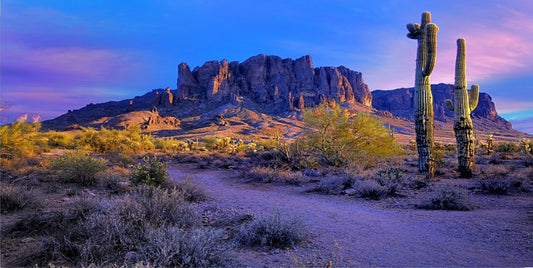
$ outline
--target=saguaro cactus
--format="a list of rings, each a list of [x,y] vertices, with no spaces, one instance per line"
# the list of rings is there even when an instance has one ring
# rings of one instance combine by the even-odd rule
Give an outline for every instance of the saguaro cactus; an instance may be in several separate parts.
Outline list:
[[[435,65],[437,46],[436,36],[439,28],[431,22],[431,14],[425,11],[422,15],[421,24],[407,24],[408,33],[407,37],[413,39],[417,39],[418,43],[416,64],[415,81],[414,111],[416,135],[416,140],[419,157],[418,161],[419,171],[426,173],[429,178],[433,177],[435,172],[435,160],[432,153],[434,140],[433,135],[433,122],[434,118],[433,103],[433,98],[431,90],[430,75]]]
[[[446,100],[446,105],[449,109],[454,111],[454,128],[457,144],[458,159],[460,176],[470,178],[474,170],[475,164],[474,156],[475,152],[475,139],[473,129],[473,125],[470,114],[477,107],[479,95],[479,85],[472,85],[470,95],[468,95],[466,78],[465,47],[465,39],[461,38],[457,40],[457,52],[455,74],[455,85],[454,92],[455,104],[452,104],[452,100]]]

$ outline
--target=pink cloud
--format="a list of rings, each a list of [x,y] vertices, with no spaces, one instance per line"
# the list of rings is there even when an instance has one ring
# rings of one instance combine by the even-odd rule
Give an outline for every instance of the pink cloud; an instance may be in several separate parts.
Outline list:
[[[8,87],[26,85],[52,85],[60,87],[71,87],[77,85],[104,83],[108,84],[126,76],[135,71],[136,65],[133,60],[123,54],[119,54],[109,50],[74,47],[38,48],[31,48],[21,45],[13,44],[9,44],[7,48],[8,52],[2,55],[3,86]]]
[[[516,1],[513,8],[506,6],[494,6],[489,3],[484,7],[462,7],[463,9],[476,8],[475,16],[467,12],[451,12],[443,13],[446,17],[434,16],[434,20],[440,28],[437,38],[438,42],[437,62],[431,78],[432,83],[454,83],[454,76],[457,38],[465,38],[467,43],[467,77],[470,83],[481,83],[531,73],[533,66],[533,21],[531,4],[526,1],[521,5]],[[380,63],[370,68],[365,78],[372,88],[389,89],[404,86],[412,86],[414,82],[414,74],[416,51],[416,42],[408,39],[396,31],[381,32],[379,45],[381,50],[376,61]]]
[[[497,97],[492,98],[497,105],[497,109],[498,113],[503,114],[508,114],[523,111],[533,110],[533,100],[524,100],[520,101],[520,100]]]

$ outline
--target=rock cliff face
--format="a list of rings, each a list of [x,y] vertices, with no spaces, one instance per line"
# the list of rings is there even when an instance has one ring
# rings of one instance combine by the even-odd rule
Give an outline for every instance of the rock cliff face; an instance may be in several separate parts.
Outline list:
[[[375,114],[396,127],[397,133],[409,135],[413,134],[412,129],[404,124],[405,120],[396,120],[395,116],[413,121],[413,88],[407,88],[385,91],[378,90],[371,93],[360,72],[353,71],[345,67],[313,67],[311,56],[304,56],[294,60],[273,56],[259,55],[250,58],[243,62],[210,61],[192,70],[184,63],[179,64],[178,71],[177,89],[155,89],[143,95],[122,101],[88,105],[82,108],[71,111],[54,119],[43,122],[43,128],[62,130],[81,126],[123,128],[136,124],[150,131],[178,131],[184,133],[190,130],[214,127],[241,129],[240,133],[247,133],[270,127],[284,125],[296,135],[299,123],[289,123],[285,120],[296,120],[301,117],[297,111],[314,106],[322,102],[336,102],[353,111],[363,111]],[[475,129],[489,132],[500,131],[508,132],[513,126],[496,113],[495,106],[488,94],[480,93],[478,107],[472,112]],[[453,113],[445,107],[445,99],[453,99],[453,85],[440,84],[432,85],[436,125],[436,129],[451,129],[448,122],[453,122]]]
[[[188,65],[184,63],[178,64],[177,99],[196,99],[217,102],[238,101],[243,99],[261,105],[270,106],[278,111],[300,109],[318,104],[325,100],[334,100],[339,103],[352,103],[357,102],[369,107],[372,103],[372,96],[368,87],[364,82],[360,72],[353,71],[343,66],[337,67],[325,67],[313,68],[313,63],[310,56],[304,56],[295,60],[289,59],[282,59],[276,56],[267,56],[262,54],[250,58],[241,63],[224,61],[210,61],[191,71]]]
[[[402,88],[393,90],[377,90],[372,92],[372,105],[375,109],[389,112],[396,116],[412,120],[414,116],[413,102],[414,88]],[[475,122],[481,120],[488,122],[503,129],[512,129],[512,124],[502,118],[497,114],[494,103],[489,95],[485,93],[479,93],[479,102],[477,108],[472,112],[472,116]],[[431,85],[434,101],[434,116],[436,121],[449,122],[453,121],[454,113],[446,108],[445,99],[454,99],[454,85],[448,84]]]

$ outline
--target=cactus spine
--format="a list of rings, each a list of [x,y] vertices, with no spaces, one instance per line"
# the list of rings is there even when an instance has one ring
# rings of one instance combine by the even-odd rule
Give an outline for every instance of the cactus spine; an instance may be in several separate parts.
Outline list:
[[[425,11],[422,15],[421,24],[408,24],[407,28],[409,32],[407,35],[409,39],[418,39],[415,79],[414,113],[415,119],[416,141],[419,157],[418,161],[419,171],[426,173],[429,178],[433,177],[435,172],[436,167],[435,160],[433,156],[433,145],[434,141],[433,134],[433,122],[434,118],[433,103],[433,98],[431,90],[430,75],[435,65],[437,46],[436,36],[439,28],[431,22],[431,14]]]
[[[457,144],[457,150],[460,176],[468,178],[472,176],[475,166],[474,153],[475,155],[475,140],[472,121],[470,116],[472,111],[477,107],[479,96],[479,85],[472,85],[470,95],[468,95],[466,79],[465,46],[465,39],[461,38],[457,40],[457,51],[455,75],[455,87],[454,92],[455,104],[453,105],[450,99],[446,101],[446,105],[450,109],[454,111],[454,128]]]

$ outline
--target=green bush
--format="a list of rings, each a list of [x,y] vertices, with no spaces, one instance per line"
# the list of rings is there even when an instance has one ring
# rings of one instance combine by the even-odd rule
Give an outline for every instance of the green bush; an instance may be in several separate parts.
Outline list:
[[[497,144],[495,151],[498,152],[506,153],[513,152],[517,152],[520,150],[519,146],[512,142],[501,142]]]
[[[323,104],[315,108],[304,110],[304,121],[308,128],[303,134],[302,143],[298,146],[300,150],[311,152],[322,164],[334,166],[360,165],[366,168],[394,160],[403,153],[403,149],[396,143],[394,138],[378,119],[368,114],[360,112],[355,117],[351,118],[348,113],[344,112],[339,105],[328,107]]]
[[[55,148],[73,148],[74,146],[74,139],[72,136],[65,133],[53,131],[49,131],[49,132],[44,133],[48,146]]]
[[[259,218],[246,225],[241,231],[238,240],[241,245],[252,247],[257,246],[263,246],[277,248],[284,248],[293,246],[303,241],[307,238],[308,234],[307,228],[300,219],[288,216],[277,211],[271,215]]]
[[[153,157],[147,156],[143,158],[143,163],[140,163],[134,166],[131,175],[131,180],[134,185],[145,184],[153,186],[163,186],[167,184],[167,180],[168,174],[166,170],[166,164],[155,156]]]
[[[37,152],[37,148],[34,143],[35,138],[40,128],[40,123],[32,123],[24,122],[24,120],[20,120],[10,125],[5,125],[0,127],[0,158],[6,159],[10,159],[24,157],[29,157],[33,155]]]
[[[61,179],[66,182],[71,182],[78,183],[84,186],[93,186],[98,184],[97,174],[107,169],[106,161],[102,159],[98,159],[88,156],[84,153],[78,151],[76,152],[68,152],[52,160],[49,167],[53,170],[57,170]]]

